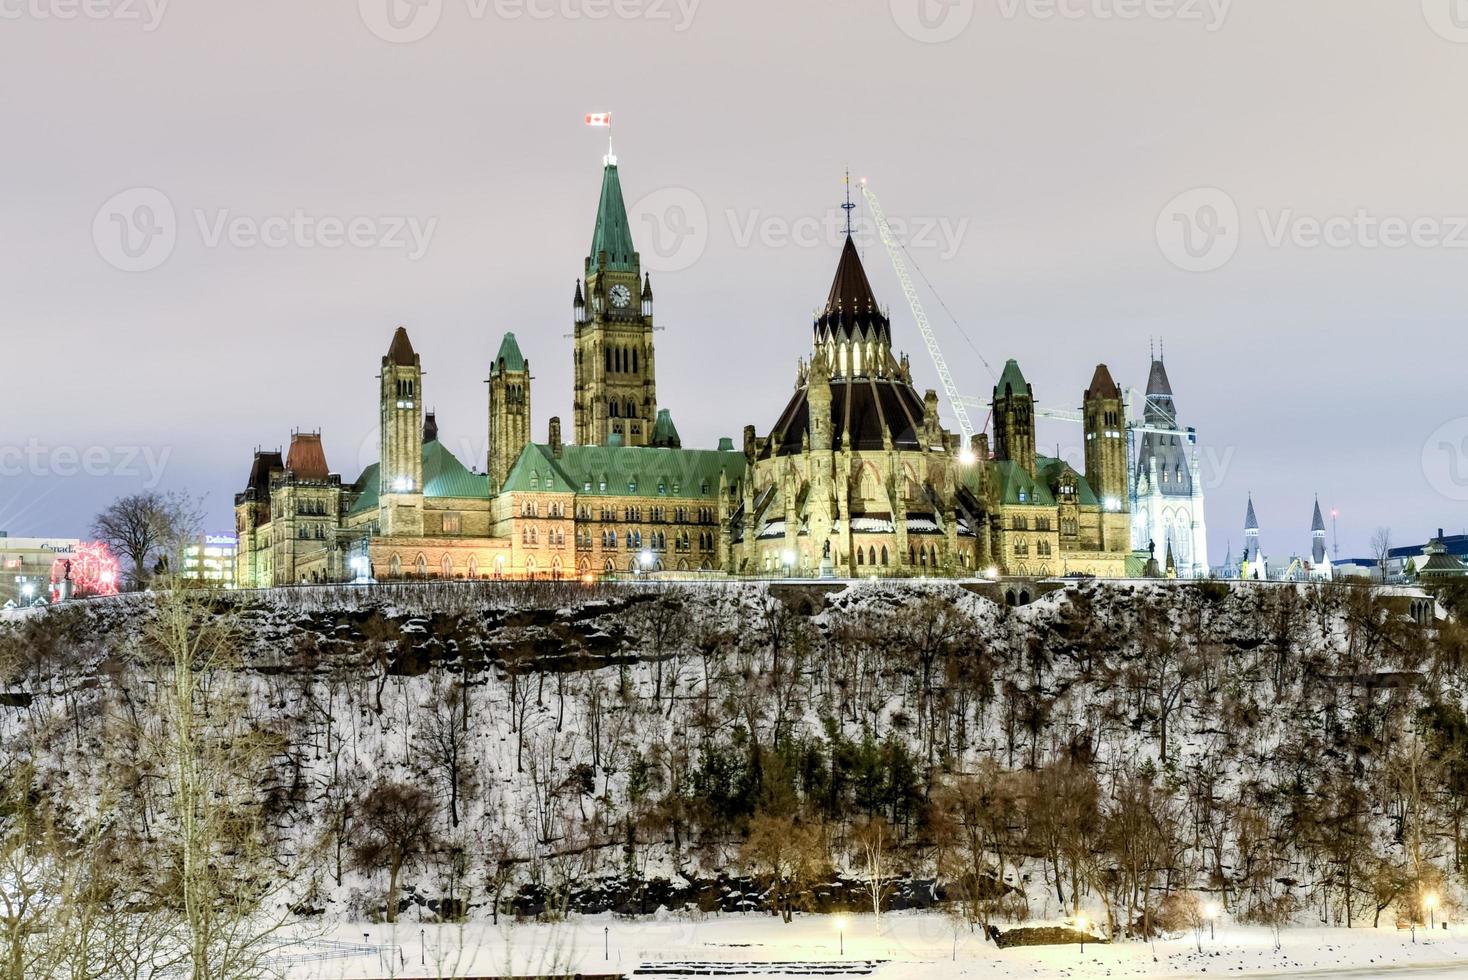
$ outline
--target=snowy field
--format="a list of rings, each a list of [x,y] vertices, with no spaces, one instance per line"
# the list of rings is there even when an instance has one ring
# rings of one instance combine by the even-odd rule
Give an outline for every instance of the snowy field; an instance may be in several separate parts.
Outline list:
[[[868,975],[884,980],[938,980],[945,977],[1016,978],[1266,976],[1349,976],[1363,979],[1407,974],[1417,980],[1468,979],[1468,926],[1415,935],[1393,929],[1287,929],[1279,952],[1267,929],[1221,925],[1214,940],[1204,931],[1201,955],[1192,933],[1155,944],[1088,945],[1083,956],[1077,946],[999,950],[941,914],[884,915],[880,936],[870,916],[852,916],[842,935],[830,917],[801,917],[788,926],[769,916],[725,916],[698,921],[674,918],[634,923],[609,917],[585,917],[560,925],[472,925],[461,928],[417,924],[342,926],[319,936],[286,971],[290,980],[362,980],[381,977],[524,976],[590,974],[638,976],[710,975],[737,976]]]

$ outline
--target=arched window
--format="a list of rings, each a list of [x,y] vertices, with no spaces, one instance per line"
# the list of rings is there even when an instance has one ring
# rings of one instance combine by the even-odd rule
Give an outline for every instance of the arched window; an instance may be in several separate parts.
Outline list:
[[[555,556],[552,561],[551,568],[551,572],[552,578],[558,580],[561,578],[562,564],[559,556]]]
[[[479,570],[477,556],[471,556],[468,565],[468,575],[470,579],[477,579],[479,576]]]
[[[526,569],[527,578],[533,579],[536,574],[536,564],[534,556],[527,556]]]
[[[416,573],[419,578],[426,578],[428,574],[428,565],[426,556],[420,553],[417,557],[415,564],[415,569]]]
[[[875,566],[877,563],[875,546],[869,546],[868,553],[869,551],[869,564]]]
[[[453,563],[450,555],[445,554],[442,559],[441,565],[442,577],[447,580],[453,578]]]
[[[889,564],[888,551],[885,544],[881,550],[881,564],[885,566]]]
[[[633,373],[638,373],[638,352],[636,348],[633,348],[632,353],[631,368]]]
[[[389,563],[390,575],[393,577],[399,577],[402,573],[402,562],[399,555],[393,553]]]
[[[612,399],[609,404],[609,413],[610,417],[615,418],[619,417],[619,406],[615,399]]]
[[[502,579],[504,576],[505,559],[503,555],[496,556],[494,564],[495,568],[494,575],[496,579]]]
[[[857,566],[864,566],[865,560],[864,552],[859,548],[856,550]]]

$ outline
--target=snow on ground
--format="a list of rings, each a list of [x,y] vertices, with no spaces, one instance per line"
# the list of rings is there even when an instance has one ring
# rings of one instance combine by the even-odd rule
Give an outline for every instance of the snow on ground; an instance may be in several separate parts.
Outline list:
[[[288,980],[363,980],[392,977],[632,974],[639,969],[663,967],[671,971],[692,963],[748,966],[746,976],[782,977],[804,975],[799,967],[760,968],[759,964],[813,964],[824,973],[834,964],[850,964],[856,976],[865,960],[882,963],[870,974],[878,980],[937,980],[954,977],[1054,980],[1089,977],[1315,976],[1381,977],[1408,971],[1418,980],[1468,976],[1468,925],[1415,934],[1395,930],[1294,928],[1283,933],[1282,949],[1275,951],[1273,933],[1263,928],[1221,925],[1214,939],[1203,933],[1201,955],[1192,933],[1154,944],[1088,945],[1083,955],[1077,946],[999,949],[943,914],[921,913],[884,915],[879,936],[871,916],[852,916],[840,935],[833,917],[803,916],[787,926],[774,917],[729,915],[698,920],[676,916],[633,922],[608,916],[579,917],[562,924],[436,926],[415,923],[343,925],[317,936],[325,953],[338,944],[377,945],[383,949],[354,956],[294,963],[287,971]]]

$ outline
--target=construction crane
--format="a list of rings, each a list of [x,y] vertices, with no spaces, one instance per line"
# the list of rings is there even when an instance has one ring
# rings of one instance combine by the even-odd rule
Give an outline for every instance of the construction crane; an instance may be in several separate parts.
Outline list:
[[[975,431],[969,416],[967,400],[960,395],[901,254],[901,247],[894,235],[876,196],[864,178],[861,182],[861,191],[870,209],[881,238],[888,251],[893,267],[925,343],[957,422],[962,436],[961,459],[965,462],[973,462],[971,443]]]
[[[958,390],[909,273],[900,244],[893,233],[879,202],[865,179],[861,180],[861,192],[869,207],[881,238],[888,251],[894,269],[959,425],[963,443],[961,457],[966,464],[974,461],[971,442],[975,431],[968,410],[992,411],[992,405],[989,401],[961,394]],[[1196,429],[1179,429],[1175,426],[1157,426],[1146,423],[1145,412],[1138,414],[1135,407],[1138,393],[1137,388],[1125,388],[1124,393],[1124,420],[1129,460],[1136,460],[1136,438],[1144,433],[1178,437],[1188,446],[1197,447]],[[1036,417],[1076,424],[1084,424],[1084,417],[1081,411],[1035,406]],[[1128,498],[1132,496],[1135,475],[1130,461],[1128,467]]]

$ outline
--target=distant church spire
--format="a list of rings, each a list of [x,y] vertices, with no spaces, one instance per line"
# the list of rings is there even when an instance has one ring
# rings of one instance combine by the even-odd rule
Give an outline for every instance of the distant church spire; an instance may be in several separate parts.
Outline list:
[[[1326,529],[1324,520],[1317,495],[1315,499],[1312,527],[1312,558],[1314,565],[1319,566],[1324,564],[1326,560]]]

